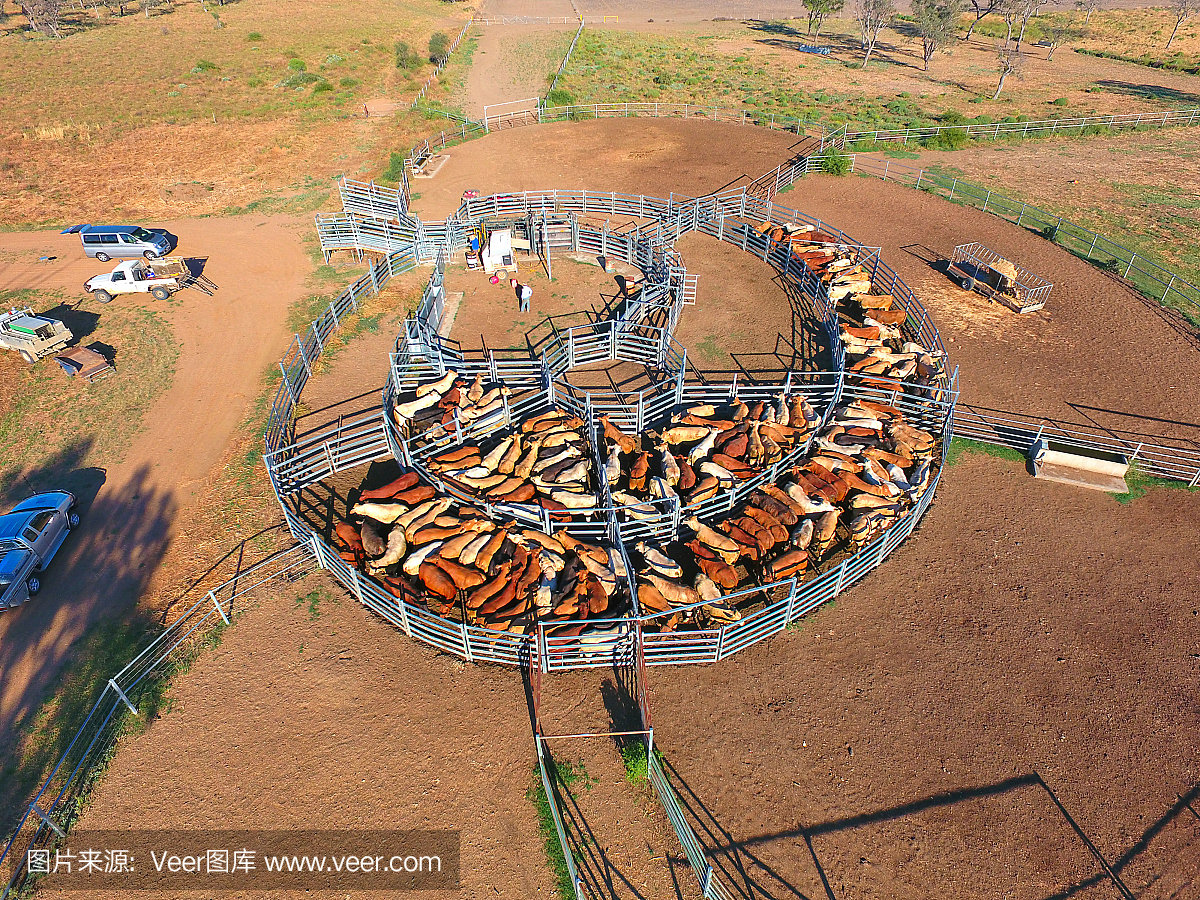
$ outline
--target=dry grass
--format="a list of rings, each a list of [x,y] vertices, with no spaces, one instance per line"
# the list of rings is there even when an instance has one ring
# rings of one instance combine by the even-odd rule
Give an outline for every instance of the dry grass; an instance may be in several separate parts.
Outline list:
[[[172,13],[91,20],[85,13],[61,41],[29,35],[13,6],[0,39],[0,84],[4,85],[4,114],[0,121],[0,162],[7,184],[0,201],[0,221],[7,227],[117,216],[133,220],[216,213],[272,195],[285,197],[313,190],[308,180],[373,169],[384,144],[401,143],[421,130],[417,122],[396,134],[383,120],[363,121],[362,102],[404,90],[405,77],[395,69],[394,43],[399,39],[423,49],[434,30],[457,30],[446,6],[434,0],[389,0],[365,5],[339,0],[317,5],[296,0],[228,4],[218,8],[222,27],[198,4],[177,4]],[[254,32],[263,40],[246,40]]]
[[[1048,60],[1048,49],[1028,43],[1024,79],[1010,78],[999,101],[991,101],[997,80],[994,40],[986,35],[955,43],[933,60],[927,73],[922,68],[919,41],[912,26],[900,20],[884,31],[877,54],[864,71],[853,21],[833,20],[817,42],[807,36],[799,20],[785,23],[701,23],[669,34],[586,29],[562,85],[581,103],[635,101],[712,103],[829,122],[853,121],[863,126],[885,128],[929,124],[947,111],[992,120],[1021,116],[1037,119],[1098,113],[1141,112],[1200,103],[1192,77],[1073,53],[1067,43]],[[828,57],[801,52],[797,47],[815,42],[833,48]],[[987,19],[985,31],[995,26]]]

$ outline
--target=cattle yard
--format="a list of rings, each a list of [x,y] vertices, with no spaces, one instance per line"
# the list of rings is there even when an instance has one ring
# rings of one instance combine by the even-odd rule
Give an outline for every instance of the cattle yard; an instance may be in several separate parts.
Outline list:
[[[1055,235],[1014,213],[958,206],[860,155],[865,180],[818,175],[828,134],[805,135],[802,123],[718,113],[625,107],[623,112],[507,113],[460,145],[446,131],[412,148],[397,189],[342,176],[339,211],[315,217],[325,268],[350,262],[366,268],[286,350],[267,422],[265,467],[292,545],[218,583],[215,568],[170,627],[112,679],[0,856],[8,894],[34,885],[15,862],[27,848],[55,848],[65,828],[175,826],[220,820],[234,827],[420,827],[461,831],[460,896],[660,897],[1195,896],[1200,868],[1196,572],[1198,494],[1200,460],[1190,399],[1196,339],[1186,320],[1193,285],[1161,269],[1172,309],[1055,245]],[[397,330],[360,333],[335,355],[327,352],[378,294],[419,277],[425,291]],[[1037,446],[1065,464],[1119,471],[1131,489],[1121,497],[1031,479]],[[533,286],[533,311],[520,308],[511,288],[468,265],[472,248],[502,231],[521,249],[512,276]],[[972,292],[983,260],[1000,274],[994,300]],[[165,706],[153,683],[194,663]],[[598,150],[606,161],[658,156],[652,164],[593,166]],[[127,715],[147,722],[136,738],[121,731]],[[253,683],[270,684],[274,700],[248,696]],[[744,169],[788,157],[761,177]]]

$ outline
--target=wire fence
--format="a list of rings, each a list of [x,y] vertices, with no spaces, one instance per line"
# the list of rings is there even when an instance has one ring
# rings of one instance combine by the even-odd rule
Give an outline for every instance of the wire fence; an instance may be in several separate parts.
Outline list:
[[[463,27],[439,61],[434,72],[426,81],[410,104],[410,108],[415,107],[428,91],[438,80],[440,75],[448,64],[451,56],[474,23],[474,19],[470,19],[465,22]]]
[[[555,91],[558,82],[569,62],[584,28],[584,22],[581,17],[579,26],[563,59],[551,82],[546,95],[540,106],[544,106]]]
[[[8,876],[0,900],[18,895],[31,881],[26,861],[28,850],[53,849],[65,836],[81,812],[96,771],[103,768],[117,740],[129,727],[131,717],[144,717],[163,681],[232,621],[234,601],[275,580],[298,578],[310,570],[313,556],[296,543],[244,568],[239,563],[234,576],[209,589],[193,588],[199,598],[121,670],[110,677],[75,736],[31,802],[0,855],[0,877]]]
[[[1154,129],[1195,125],[1200,114],[1200,107],[1157,113],[1145,113],[1056,118],[1046,120],[951,124],[899,129],[848,131],[838,136],[838,147],[860,143],[904,143],[934,139],[943,134],[963,135],[976,140],[997,140],[1010,137],[1019,138],[1065,134],[1096,134],[1110,131]]]
[[[1111,429],[1102,429],[1035,416],[1029,416],[971,406],[959,403],[954,410],[955,432],[959,437],[1014,449],[1026,455],[1039,439],[1052,443],[1055,448],[1085,455],[1103,454],[1111,457],[1123,459],[1139,472],[1153,477],[1186,483],[1190,487],[1200,486],[1200,441],[1181,438],[1175,439]]]

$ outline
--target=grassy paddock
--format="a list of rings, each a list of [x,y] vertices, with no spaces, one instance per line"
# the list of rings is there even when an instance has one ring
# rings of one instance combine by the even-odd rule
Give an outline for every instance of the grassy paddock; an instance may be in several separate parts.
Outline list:
[[[80,379],[68,378],[51,357],[30,365],[20,362],[0,392],[0,500],[9,500],[29,492],[29,484],[42,485],[60,481],[75,470],[92,465],[110,465],[121,459],[131,444],[149,407],[172,383],[178,352],[172,329],[154,310],[111,304],[100,317],[97,304],[90,299],[70,308],[58,293],[35,291],[0,292],[0,307],[31,305],[40,313],[65,320],[81,344],[115,355],[116,372],[90,385]]]

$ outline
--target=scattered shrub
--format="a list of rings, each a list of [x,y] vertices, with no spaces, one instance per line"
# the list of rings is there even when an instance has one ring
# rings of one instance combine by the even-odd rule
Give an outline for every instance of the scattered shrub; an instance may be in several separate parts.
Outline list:
[[[825,150],[818,158],[820,171],[826,174],[841,176],[849,173],[851,168],[851,160],[849,156],[832,147]]]
[[[954,110],[947,110],[938,116],[938,120],[942,123],[949,125],[959,125],[966,124],[968,120],[962,113]]]
[[[301,88],[324,80],[322,77],[313,73],[303,72],[297,72],[280,82],[280,87],[297,88]]]
[[[335,65],[344,61],[343,57],[337,54],[331,54],[326,57],[324,64],[328,66],[331,65]]]
[[[400,151],[392,151],[390,155],[388,165],[380,176],[382,180],[393,182],[399,182],[402,178],[404,167],[405,157]]]
[[[306,64],[302,59],[296,58],[292,58],[288,60],[288,68],[294,71],[302,72],[306,70]]]
[[[958,150],[966,147],[970,139],[965,129],[952,129],[942,131],[922,141],[922,145],[928,149],[937,150]]]
[[[1055,100],[1051,101],[1051,105],[1062,107],[1068,106],[1068,99],[1064,97],[1054,99]]]
[[[448,35],[443,32],[435,32],[430,38],[428,46],[429,57],[432,62],[439,63],[448,55],[451,41]]]
[[[418,54],[413,51],[405,41],[397,41],[395,45],[395,52],[396,68],[411,71],[420,69],[424,64],[424,59]]]
[[[575,104],[575,98],[573,94],[566,90],[561,88],[557,88],[547,94],[546,103],[547,107],[569,106]]]
[[[200,59],[191,71],[193,75],[204,72],[219,71],[219,66],[210,61]]]
[[[315,94],[333,91],[333,85],[329,82],[325,80],[321,80],[314,85],[313,92]]]
[[[260,42],[264,40],[263,35],[258,32],[251,32],[247,35],[246,40],[250,42]]]
[[[352,88],[357,87],[360,83],[358,79],[351,77],[346,77],[341,79],[339,83],[342,88]]]

